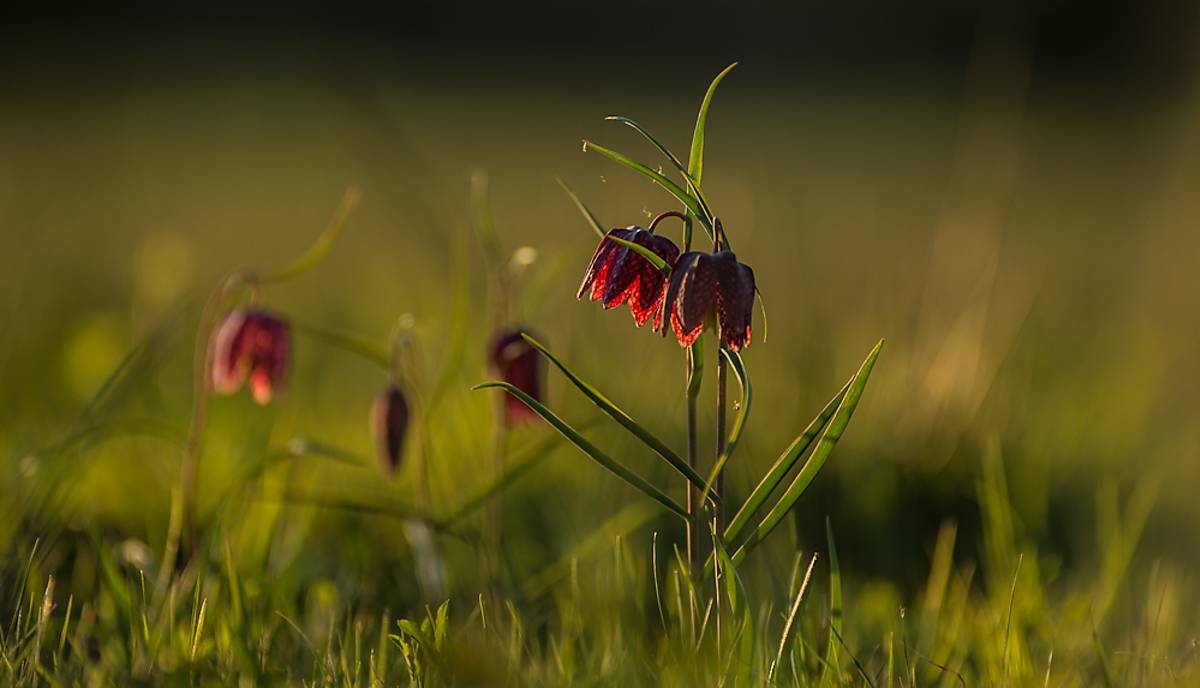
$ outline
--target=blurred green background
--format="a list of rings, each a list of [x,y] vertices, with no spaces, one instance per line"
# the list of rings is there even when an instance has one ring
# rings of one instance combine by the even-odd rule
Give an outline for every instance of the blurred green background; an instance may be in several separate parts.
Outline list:
[[[450,395],[431,420],[435,503],[449,506],[484,483],[491,402],[466,388],[484,379],[487,326],[481,258],[471,228],[469,178],[485,170],[505,250],[534,246],[522,316],[562,357],[677,448],[683,440],[682,359],[678,346],[573,296],[596,240],[553,178],[566,179],[609,227],[633,224],[674,206],[663,190],[579,147],[583,136],[651,162],[655,151],[604,115],[634,116],[678,151],[686,149],[696,106],[710,77],[731,60],[743,60],[719,91],[709,121],[705,189],[744,261],[753,266],[770,315],[769,340],[756,339],[745,355],[756,393],[754,414],[730,475],[731,491],[742,495],[882,336],[887,345],[850,431],[789,525],[804,548],[820,546],[826,514],[836,526],[851,580],[887,579],[908,590],[924,582],[939,524],[958,522],[960,559],[980,556],[977,484],[985,456],[1002,459],[1019,531],[1049,559],[1051,581],[1096,575],[1106,514],[1140,490],[1154,499],[1134,558],[1140,571],[1157,561],[1191,581],[1200,559],[1200,363],[1200,194],[1200,90],[1194,11],[1143,12],[1125,30],[1083,11],[991,23],[967,10],[920,6],[931,20],[894,27],[851,10],[794,33],[746,10],[731,17],[729,43],[702,21],[684,18],[678,34],[708,36],[693,53],[668,31],[678,17],[668,14],[661,34],[629,8],[581,13],[580,46],[571,43],[567,10],[510,37],[501,35],[527,15],[453,39],[445,12],[434,29],[360,30],[374,15],[263,32],[276,15],[263,11],[241,32],[235,19],[212,20],[219,28],[62,29],[42,18],[9,29],[0,134],[0,550],[48,532],[69,543],[95,533],[161,550],[190,402],[191,349],[200,304],[222,275],[239,267],[284,265],[319,234],[349,184],[360,186],[365,198],[329,259],[301,280],[266,291],[267,303],[296,320],[369,337],[382,344],[400,314],[415,315],[428,377],[448,358],[449,316],[458,278],[469,279],[472,331]],[[241,468],[294,436],[317,438],[367,456],[361,468],[301,462],[292,475],[310,498],[371,503],[410,496],[409,474],[384,482],[374,469],[366,419],[371,397],[385,381],[377,369],[322,343],[297,334],[293,388],[280,403],[260,410],[242,396],[217,400],[200,487],[202,517],[218,520]],[[355,582],[347,595],[409,600],[410,568],[397,562],[406,546],[395,523],[353,511],[294,505],[268,493],[245,513],[265,519],[287,514],[282,543],[311,575]],[[512,489],[506,537],[520,572],[538,571],[639,495],[564,447]],[[674,485],[653,455],[602,421],[588,435],[634,467]],[[586,401],[551,373],[548,400],[573,422],[596,416]],[[98,418],[156,431],[63,443]],[[97,410],[85,406],[132,348],[146,351]],[[606,43],[586,28],[610,30],[624,18],[641,31]],[[941,42],[918,49],[927,28],[945,19]],[[776,10],[803,26],[804,12]],[[549,431],[522,430],[523,443]]]

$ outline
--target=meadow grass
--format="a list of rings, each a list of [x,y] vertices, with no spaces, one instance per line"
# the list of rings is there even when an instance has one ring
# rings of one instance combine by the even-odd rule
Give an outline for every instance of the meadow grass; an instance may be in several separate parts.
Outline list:
[[[224,518],[197,558],[164,584],[149,551],[137,541],[80,543],[73,548],[67,580],[53,578],[44,548],[66,549],[64,541],[33,542],[19,571],[5,570],[9,620],[0,646],[6,683],[24,685],[296,683],[307,685],[890,685],[1190,685],[1200,674],[1189,619],[1178,609],[1181,581],[1157,566],[1138,591],[1128,570],[1146,496],[1136,494],[1111,526],[1098,575],[1088,580],[1054,581],[1053,560],[1017,534],[1000,455],[990,455],[977,488],[986,547],[981,561],[959,559],[956,523],[947,521],[937,534],[928,578],[919,594],[902,600],[896,587],[878,581],[843,587],[832,526],[828,542],[812,553],[790,544],[771,565],[717,579],[715,597],[691,587],[682,557],[654,528],[656,509],[643,503],[627,505],[551,564],[505,586],[505,592],[472,591],[466,576],[446,599],[395,611],[380,606],[336,565],[329,579],[313,581],[267,519]],[[64,589],[79,588],[85,575],[95,577],[94,592],[79,600]],[[401,551],[391,563],[397,578],[416,563]]]
[[[322,140],[323,173],[308,175],[280,140],[261,144],[261,163],[226,186],[234,149],[199,150],[150,127],[164,155],[186,152],[197,184],[230,193],[229,205],[207,210],[204,194],[106,216],[115,187],[84,190],[51,219],[18,202],[8,220],[75,228],[84,216],[113,231],[33,238],[29,265],[6,258],[5,286],[36,284],[35,267],[63,278],[22,302],[47,316],[6,333],[4,448],[0,542],[0,673],[7,684],[610,685],[1192,685],[1197,681],[1193,395],[1177,382],[1189,377],[1191,239],[1170,229],[1195,211],[1186,189],[1198,157],[1187,147],[1163,172],[1165,192],[1141,190],[1157,209],[1139,236],[1113,220],[1144,197],[1120,195],[1108,162],[1140,147],[1062,123],[1056,102],[1031,106],[1031,133],[963,127],[961,159],[937,133],[958,112],[934,105],[892,105],[877,118],[847,93],[810,105],[743,106],[729,93],[712,116],[705,200],[721,206],[740,256],[751,256],[771,310],[772,340],[745,355],[755,382],[754,420],[730,466],[727,494],[738,504],[884,333],[890,342],[846,441],[769,539],[742,560],[716,543],[717,562],[700,581],[687,578],[684,523],[590,461],[546,426],[512,430],[503,474],[490,474],[495,399],[468,388],[487,379],[481,343],[489,337],[483,263],[466,222],[467,183],[440,184],[419,154],[389,148],[399,162],[382,161],[368,142],[397,139],[388,111],[407,108],[417,139],[451,170],[481,149],[492,173],[497,233],[508,250],[530,243],[542,254],[527,276],[520,317],[545,330],[547,347],[673,447],[685,446],[683,368],[675,344],[623,329],[569,297],[593,237],[552,178],[559,172],[603,219],[672,202],[667,195],[591,155],[568,162],[556,152],[596,118],[595,102],[572,105],[589,118],[529,124],[527,107],[501,103],[488,133],[469,129],[451,99],[407,102],[389,88],[348,91],[308,113],[317,122],[352,120],[344,141]],[[244,261],[279,266],[308,242],[338,198],[327,186],[329,168],[360,180],[366,195],[349,233],[319,267],[270,297],[294,318],[297,352],[292,391],[268,409],[239,398],[213,398],[195,504],[203,534],[189,559],[171,544],[184,531],[179,467],[191,411],[192,342],[204,288]],[[368,454],[367,401],[386,377],[390,324],[399,312],[415,312],[421,413],[401,472],[383,479]],[[557,373],[549,386],[550,405],[579,433],[680,502],[680,473]],[[974,144],[1024,152],[1037,145],[1025,182],[1001,188],[1020,212],[1005,216],[977,175]],[[114,231],[147,217],[170,223],[202,222],[213,234],[178,251],[179,233]],[[256,107],[231,103],[233,135],[262,136]],[[11,148],[34,169],[62,165],[34,138]],[[263,171],[280,176],[278,203],[240,194]],[[125,175],[128,188],[152,187],[172,158]],[[492,548],[485,513],[503,495],[502,548]],[[429,466],[430,511],[420,508],[416,456]],[[112,141],[74,141],[101,162],[120,151]],[[119,253],[140,256],[129,287],[114,275]],[[695,88],[660,118],[690,122]],[[1087,227],[1090,262],[1082,264],[1071,232]],[[962,164],[958,189],[942,188],[943,169]],[[519,155],[497,134],[521,125]],[[700,409],[702,440],[712,441],[713,412]],[[826,136],[784,132],[798,122]],[[1104,295],[1106,318],[1085,314]],[[621,146],[650,157],[634,135]],[[1081,184],[1052,185],[1064,170]]]

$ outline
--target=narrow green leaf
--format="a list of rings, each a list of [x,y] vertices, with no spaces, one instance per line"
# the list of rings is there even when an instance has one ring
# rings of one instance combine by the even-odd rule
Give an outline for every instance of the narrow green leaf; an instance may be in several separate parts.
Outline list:
[[[1117,684],[1113,671],[1109,663],[1097,629],[1093,620],[1092,629],[1092,636],[1093,646],[1100,666],[1102,679],[1106,688],[1114,688]]]
[[[830,521],[826,516],[826,531],[830,562],[830,629],[825,663],[826,667],[822,677],[822,686],[831,680],[830,670],[841,672],[837,648],[843,633],[843,602],[840,567]]]
[[[570,198],[578,210],[582,214],[596,234],[603,239],[606,233],[601,223],[591,210],[587,207],[573,190],[560,178],[556,177],[558,183]]]
[[[825,406],[817,416],[778,458],[744,502],[726,529],[725,536],[727,542],[734,541],[762,505],[769,497],[828,422],[841,403],[850,384],[849,380],[843,387]]]
[[[508,459],[504,471],[490,483],[473,495],[462,502],[444,521],[448,524],[453,524],[487,503],[492,497],[523,476],[550,454],[550,450],[556,440],[555,435],[547,435]],[[579,427],[585,430],[591,423],[585,423]]]
[[[284,282],[302,275],[321,261],[328,253],[336,242],[350,216],[361,200],[362,194],[357,187],[351,186],[347,190],[331,222],[304,254],[290,264],[278,271],[262,278],[261,282]]]
[[[525,599],[537,598],[552,588],[555,583],[569,576],[572,567],[588,561],[608,551],[615,539],[623,537],[641,528],[657,514],[659,510],[644,502],[628,504],[613,515],[581,541],[564,553],[553,563],[538,572],[526,577],[522,586]]]
[[[361,467],[370,464],[367,460],[349,450],[306,437],[294,437],[285,444],[282,450],[275,452],[271,458],[276,459],[283,459],[297,457],[321,457],[337,462]]]
[[[699,202],[678,185],[660,173],[619,153],[589,141],[584,140],[584,150],[595,150],[615,161],[648,177],[657,183],[677,198],[681,202],[699,219],[711,238],[713,230],[712,224],[704,214]]]
[[[644,479],[610,457],[581,435],[562,419],[522,390],[508,383],[496,381],[477,384],[472,390],[495,388],[503,389],[519,399],[556,429],[586,455],[617,476],[673,512],[681,518],[687,519],[688,515],[686,509]]]
[[[689,596],[689,606],[694,609],[697,605],[701,597],[693,579],[693,572],[690,571],[680,550],[677,543],[674,547],[674,552],[678,568],[681,573],[686,585]]]
[[[763,321],[762,336],[762,341],[766,344],[768,337],[768,316],[764,300],[760,291],[756,286],[755,291],[756,300],[759,306]]]
[[[689,193],[697,200],[707,219],[711,222],[715,217],[698,183],[692,176],[679,158],[663,144],[647,129],[631,118],[623,116],[609,116],[604,119],[624,123],[637,131],[661,152],[683,177],[687,185]]]
[[[731,616],[735,615],[738,608],[739,595],[738,591],[739,587],[744,588],[737,573],[736,566],[731,559],[725,546],[714,532],[712,538],[714,550],[719,560],[724,582],[725,591],[729,604]]]
[[[880,340],[867,357],[849,384],[841,403],[823,431],[811,455],[777,503],[761,521],[753,534],[733,555],[734,562],[740,564],[748,552],[771,533],[778,525],[811,483],[826,461],[841,438],[857,406],[884,341]]]
[[[624,116],[609,116],[604,118],[609,121],[613,121],[625,124],[636,130],[662,153],[683,175],[690,182],[690,176],[680,159],[654,136],[650,131],[631,118]]]
[[[719,350],[733,370],[738,381],[741,392],[741,399],[738,407],[738,411],[730,428],[724,450],[716,462],[702,490],[701,503],[706,498],[717,477],[736,448],[743,433],[746,421],[748,417],[752,401],[752,387],[743,362],[739,353],[722,346]]]
[[[290,324],[295,332],[303,335],[332,347],[360,357],[374,364],[386,371],[391,369],[391,361],[388,353],[374,342],[366,338],[346,333],[301,321],[292,320]]]
[[[704,486],[703,479],[677,454],[589,383],[585,381],[556,356],[544,345],[526,333],[522,333],[522,337],[560,370],[567,378],[574,385],[598,407],[665,460],[682,475],[699,488]]]
[[[690,176],[698,185],[702,178],[703,168],[703,158],[705,142],[705,129],[707,116],[710,105],[718,85],[723,79],[738,63],[734,62],[728,66],[717,75],[709,85],[698,112],[691,145],[688,170]]]
[[[671,271],[670,267],[663,259],[646,247],[636,243],[614,236],[609,236],[607,238],[632,250],[647,260],[665,276],[669,276]]]

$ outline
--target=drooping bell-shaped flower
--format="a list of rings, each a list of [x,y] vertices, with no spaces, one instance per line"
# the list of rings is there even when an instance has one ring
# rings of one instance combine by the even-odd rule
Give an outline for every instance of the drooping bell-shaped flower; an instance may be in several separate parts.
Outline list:
[[[286,387],[290,367],[291,347],[290,328],[286,321],[273,313],[261,309],[243,308],[229,312],[213,333],[212,346],[211,377],[214,390],[222,394],[233,394],[248,381],[253,398],[260,406],[269,403],[273,395]]]
[[[725,346],[736,351],[747,345],[750,339],[755,293],[755,282],[752,269],[737,261],[736,255],[728,250],[715,253],[689,252],[681,255],[673,266],[660,316],[656,321],[656,328],[666,336],[667,321],[682,347],[690,346],[702,332],[709,317],[714,310],[720,325],[722,340]]]
[[[538,351],[520,335],[524,330],[517,328],[506,328],[501,330],[493,337],[489,350],[489,363],[492,370],[500,379],[523,391],[537,401],[542,401],[543,397],[545,364]],[[509,424],[519,424],[532,422],[538,418],[537,414],[530,409],[519,399],[509,393],[505,395],[505,418]]]
[[[393,474],[399,466],[402,455],[410,417],[410,408],[406,397],[399,387],[391,385],[377,394],[372,405],[370,420],[370,426],[381,468],[387,474]]]
[[[659,326],[658,316],[666,284],[666,277],[647,259],[628,247],[610,239],[616,237],[645,247],[660,257],[669,265],[673,264],[679,255],[678,247],[669,239],[637,226],[611,229],[600,243],[594,254],[577,294],[580,300],[587,293],[592,301],[601,301],[606,310],[627,302],[638,326],[644,325],[651,317],[655,317],[655,329]]]

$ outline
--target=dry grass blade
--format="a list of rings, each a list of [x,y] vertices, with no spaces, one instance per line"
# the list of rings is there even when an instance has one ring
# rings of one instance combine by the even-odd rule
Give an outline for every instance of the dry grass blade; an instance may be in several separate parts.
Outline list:
[[[778,667],[791,634],[798,611],[812,574],[818,556],[815,552],[811,558],[802,582],[791,607],[781,636],[776,656],[768,672],[768,683],[773,679]]]

